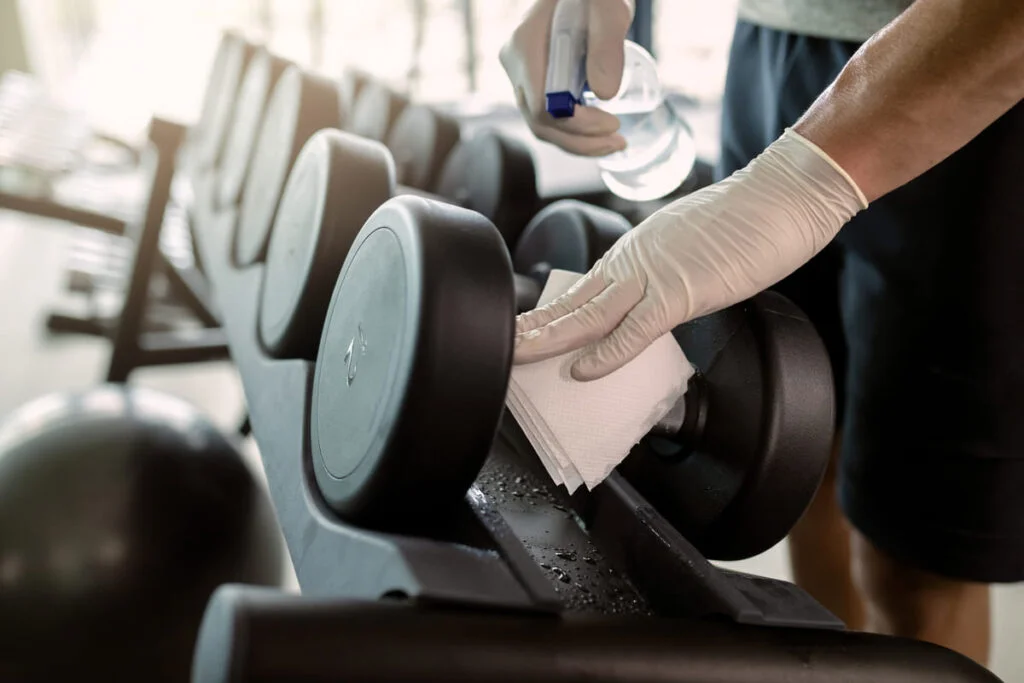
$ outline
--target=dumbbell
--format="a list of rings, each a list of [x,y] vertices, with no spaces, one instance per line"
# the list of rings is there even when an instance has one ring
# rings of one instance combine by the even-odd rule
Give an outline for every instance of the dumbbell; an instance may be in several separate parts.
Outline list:
[[[437,185],[444,163],[460,140],[460,128],[457,120],[423,105],[409,105],[399,116],[387,137],[386,145],[393,155],[396,171],[396,180],[398,184],[425,191],[433,191]]]
[[[826,350],[801,311],[785,298],[769,291],[743,304],[679,327],[674,333],[691,362],[704,369],[690,380],[685,399],[659,424],[653,437],[642,442],[620,469],[634,485],[708,557],[725,560],[746,558],[764,551],[783,538],[805,509],[823,474],[822,454],[828,452],[834,417],[831,373]],[[626,219],[611,211],[569,200],[552,204],[537,215],[521,236],[513,258],[515,271],[537,280],[536,296],[517,285],[519,311],[532,308],[552,268],[584,273],[631,227]],[[707,415],[730,415],[729,420],[707,421]]]
[[[583,185],[552,187],[549,180],[544,194],[539,193],[534,156],[529,146],[519,137],[493,127],[485,126],[477,129],[455,147],[446,162],[434,192],[466,208],[478,211],[490,217],[503,236],[509,249],[514,251],[532,217],[547,206],[565,199],[583,200],[588,206],[607,205],[610,200],[609,192],[599,184],[591,186]],[[496,202],[506,206],[507,210],[495,211]],[[618,224],[621,218],[612,220]]]
[[[507,242],[515,242],[525,224],[528,228],[516,246],[517,260],[527,259],[535,265],[550,260],[549,266],[570,270],[589,267],[630,225],[616,213],[568,200],[543,211],[527,225],[528,215],[538,203],[532,158],[528,149],[519,141],[491,130],[485,130],[457,146],[458,126],[456,121],[426,107],[410,106],[404,110],[388,139],[388,146],[395,156],[397,191],[427,190],[445,158],[443,175],[436,185],[444,198],[484,214],[502,230]],[[238,263],[247,265],[260,259],[271,225],[242,220],[238,245],[249,243],[255,247],[238,250]],[[544,281],[540,277],[538,286],[532,286],[527,280],[519,279],[520,309],[525,310],[535,302]],[[351,159],[352,164],[371,163],[365,156]],[[356,218],[363,221],[368,214],[364,205]]]
[[[313,136],[297,161],[284,193],[277,219],[271,230],[260,232],[261,238],[269,240],[259,325],[260,340],[270,355],[315,358],[318,339],[317,330],[326,310],[331,289],[355,234],[373,211],[395,194],[414,194],[435,199],[441,198],[396,183],[394,163],[388,150],[379,143],[339,131],[323,130]],[[506,201],[493,207],[498,216],[513,210]],[[239,231],[252,229],[252,224],[239,223]]]
[[[828,461],[834,429],[834,386],[827,351],[809,319],[797,306],[780,294],[768,291],[740,304],[680,326],[672,332],[697,373],[690,379],[685,397],[631,453],[618,470],[709,559],[736,560],[758,555],[782,540],[803,513],[820,484]]]
[[[292,65],[283,73],[268,100],[245,183],[233,250],[236,265],[244,267],[263,260],[283,187],[299,151],[312,134],[321,129],[338,127],[342,116],[338,86],[329,80],[303,71]],[[424,108],[408,109],[408,116],[403,115],[389,139],[393,149],[398,150],[404,162],[401,168],[403,174],[420,185],[426,185],[457,139],[458,131],[456,122]],[[367,92],[372,95],[372,84]]]
[[[433,193],[447,200],[485,215],[497,226],[510,250],[514,249],[522,231],[543,203],[538,195],[536,172],[532,152],[522,140],[493,128],[483,127],[465,139],[458,140],[457,121],[426,107],[395,104],[397,97],[381,84],[371,82],[363,88],[354,122],[344,129],[374,140],[385,140],[396,157],[399,184]],[[405,172],[405,160],[409,155],[418,160],[427,159],[426,148],[436,145],[434,159],[444,159],[439,169],[419,170],[414,174]],[[387,124],[388,112],[394,112],[397,107],[404,107],[387,137],[381,131]],[[442,146],[448,149],[442,154]]]
[[[196,170],[203,171],[217,166],[223,152],[235,103],[238,96],[243,76],[256,50],[255,46],[236,33],[228,31],[224,33],[218,47],[208,80],[199,120],[194,130],[194,153]]]
[[[534,308],[551,271],[562,270],[581,273],[587,272],[616,241],[631,229],[630,223],[620,214],[576,200],[555,201],[543,209],[531,220],[520,236],[513,252],[513,264],[516,273],[526,277],[517,279],[517,308],[520,313]]]
[[[247,266],[262,260],[266,252],[268,235],[275,219],[284,185],[300,151],[310,137],[318,130],[339,125],[341,114],[337,86],[334,81],[305,71],[296,66],[290,66],[282,74],[268,100],[245,183],[234,239],[233,249],[235,265]]]
[[[390,153],[381,143],[336,130],[321,130],[312,136],[298,157],[284,191],[276,222],[260,234],[269,244],[267,254],[259,319],[259,339],[271,356],[315,358],[320,329],[333,286],[355,235],[368,217],[395,192],[408,191],[396,188],[394,164]]]
[[[409,99],[396,93],[384,84],[374,79],[369,79],[360,89],[345,127],[348,132],[383,143],[387,138],[399,116],[409,104]]]
[[[809,320],[792,302],[777,293],[765,292],[744,303],[678,327],[673,334],[698,372],[690,379],[684,399],[665,417],[648,438],[638,444],[619,470],[708,558],[726,560],[743,559],[767,550],[787,534],[807,506],[823,476],[833,432],[834,412],[833,380],[827,352]],[[553,205],[539,214],[524,234],[513,261],[517,272],[531,275],[541,288],[552,268],[584,273],[630,226],[617,214],[576,202]]]
[[[445,162],[434,190],[436,194],[466,208],[479,212],[491,219],[501,233],[509,250],[513,250],[522,231],[540,206],[533,155],[524,142],[494,129],[482,128],[456,145]]]
[[[372,80],[371,76],[357,69],[347,68],[343,72],[338,84],[340,103],[343,116],[342,127],[344,129],[365,84]]]
[[[249,61],[233,111],[228,138],[216,179],[215,191],[215,205],[220,208],[238,206],[249,171],[253,152],[267,102],[279,78],[291,64],[287,61],[272,54],[260,46]]]
[[[416,189],[397,185],[385,149],[352,136],[324,133],[324,137],[296,168],[296,180],[289,180],[291,198],[282,200],[279,225],[269,229],[269,225],[241,222],[239,242],[269,243],[264,307],[260,325],[260,338],[270,354],[292,354],[311,359],[317,349],[313,321],[321,320],[328,301],[323,282],[332,282],[344,260],[350,238],[374,209],[395,193],[417,193]],[[517,311],[533,308],[550,268],[586,270],[631,226],[621,215],[573,200],[563,200],[545,208],[530,222],[515,248],[516,271],[530,277],[516,277]],[[487,196],[491,215],[480,211],[497,225],[520,211],[516,197],[496,202],[497,191],[480,183],[476,187]],[[325,183],[334,190],[324,196],[324,205],[318,206],[303,191],[314,183]],[[313,211],[320,217],[317,230],[309,233],[299,228]],[[486,135],[481,138],[489,146],[497,139]],[[424,110],[416,117],[428,118],[432,112]],[[307,300],[309,307],[295,305],[298,300]],[[500,162],[489,167],[500,170]],[[320,296],[310,293],[321,289]],[[309,240],[319,241],[315,247]]]
[[[496,397],[505,395],[516,290],[510,260],[491,223],[477,213],[415,195],[396,196],[374,211],[357,235],[324,217],[338,215],[334,198],[341,194],[328,178],[354,154],[374,155],[373,143],[323,130],[306,145],[285,194],[280,218],[292,214],[290,232],[282,231],[281,254],[304,254],[302,262],[277,260],[272,246],[264,278],[259,331],[273,356],[316,358],[311,438],[322,494],[339,515],[359,523],[379,523],[400,499],[443,507],[463,494],[482,461],[501,412]],[[769,294],[679,327],[675,336],[698,371],[683,405],[662,426],[673,438],[650,436],[627,458],[622,471],[698,547],[721,559],[750,555],[782,537],[811,498],[828,459],[833,417],[832,380],[825,350],[808,319],[778,294]],[[387,188],[387,161],[377,153],[377,184]],[[332,277],[339,255],[345,255],[340,275]],[[464,393],[472,407],[461,404],[455,394]],[[423,481],[422,491],[411,491],[412,481]]]
[[[386,142],[395,157],[398,184],[433,193],[457,204],[492,217],[510,247],[515,244],[531,216],[542,203],[537,194],[534,163],[529,148],[518,139],[491,128],[483,128],[466,140],[460,140],[459,121],[425,105],[411,105],[405,109],[396,122]]]

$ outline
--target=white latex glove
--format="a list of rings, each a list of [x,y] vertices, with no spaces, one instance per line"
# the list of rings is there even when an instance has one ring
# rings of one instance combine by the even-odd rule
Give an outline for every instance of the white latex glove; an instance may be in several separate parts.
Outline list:
[[[621,238],[574,287],[556,301],[517,318],[515,363],[535,362],[594,344],[573,366],[572,375],[580,381],[601,378],[628,362],[659,337],[684,322],[738,303],[778,282],[816,255],[858,211],[867,207],[866,197],[847,174],[816,145],[789,129],[749,165],[727,179],[685,197],[663,208]]]
[[[535,136],[574,154],[590,156],[601,156],[623,150],[626,144],[624,138],[616,133],[620,123],[617,117],[594,107],[577,107],[572,117],[557,120],[546,112],[545,85],[553,14],[558,0],[537,0],[500,52],[500,60],[514,88],[518,106]],[[613,98],[620,87],[624,65],[623,45],[633,18],[635,0],[587,0],[589,7],[586,75],[590,87],[600,99]]]

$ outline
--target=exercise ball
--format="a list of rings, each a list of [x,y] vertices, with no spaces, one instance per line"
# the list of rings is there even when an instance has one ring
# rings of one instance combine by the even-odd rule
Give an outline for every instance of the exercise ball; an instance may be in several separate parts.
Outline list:
[[[233,581],[258,585],[280,585],[283,556],[280,533],[265,494],[233,444],[194,407],[179,399],[144,388],[107,385],[83,392],[53,395],[29,403],[0,423],[0,681],[15,683],[26,681],[188,681],[195,639],[208,598],[219,585]]]

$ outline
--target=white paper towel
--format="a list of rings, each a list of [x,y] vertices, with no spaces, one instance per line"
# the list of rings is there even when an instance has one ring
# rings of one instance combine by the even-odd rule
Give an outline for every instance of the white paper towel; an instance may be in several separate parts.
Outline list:
[[[599,380],[579,382],[570,377],[571,364],[585,351],[580,350],[533,364],[513,366],[506,404],[556,484],[564,484],[570,493],[584,483],[590,490],[602,481],[628,454],[632,447],[666,415],[683,395],[694,370],[673,337],[667,333],[624,367]],[[565,292],[580,278],[579,274],[553,270],[537,305],[543,305]]]

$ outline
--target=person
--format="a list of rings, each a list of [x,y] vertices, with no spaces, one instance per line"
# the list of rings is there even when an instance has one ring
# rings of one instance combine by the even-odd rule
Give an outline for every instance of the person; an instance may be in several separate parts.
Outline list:
[[[622,366],[676,325],[739,302],[773,285],[807,311],[831,351],[841,406],[835,469],[790,538],[794,578],[852,627],[931,641],[986,663],[989,655],[989,584],[1024,579],[1024,395],[1024,206],[1018,186],[1024,149],[1024,3],[998,0],[741,0],[724,95],[720,181],[667,204],[622,238],[566,295],[517,319],[515,363],[528,363],[580,349],[571,373],[581,382],[599,378]],[[523,115],[536,136],[575,154],[598,156],[623,148],[616,118],[595,108],[580,108],[573,118],[555,120],[544,112],[543,90],[551,19],[557,0],[537,0],[500,53]],[[587,77],[594,92],[605,99],[616,92],[622,76],[622,43],[633,17],[629,0],[589,0]]]

